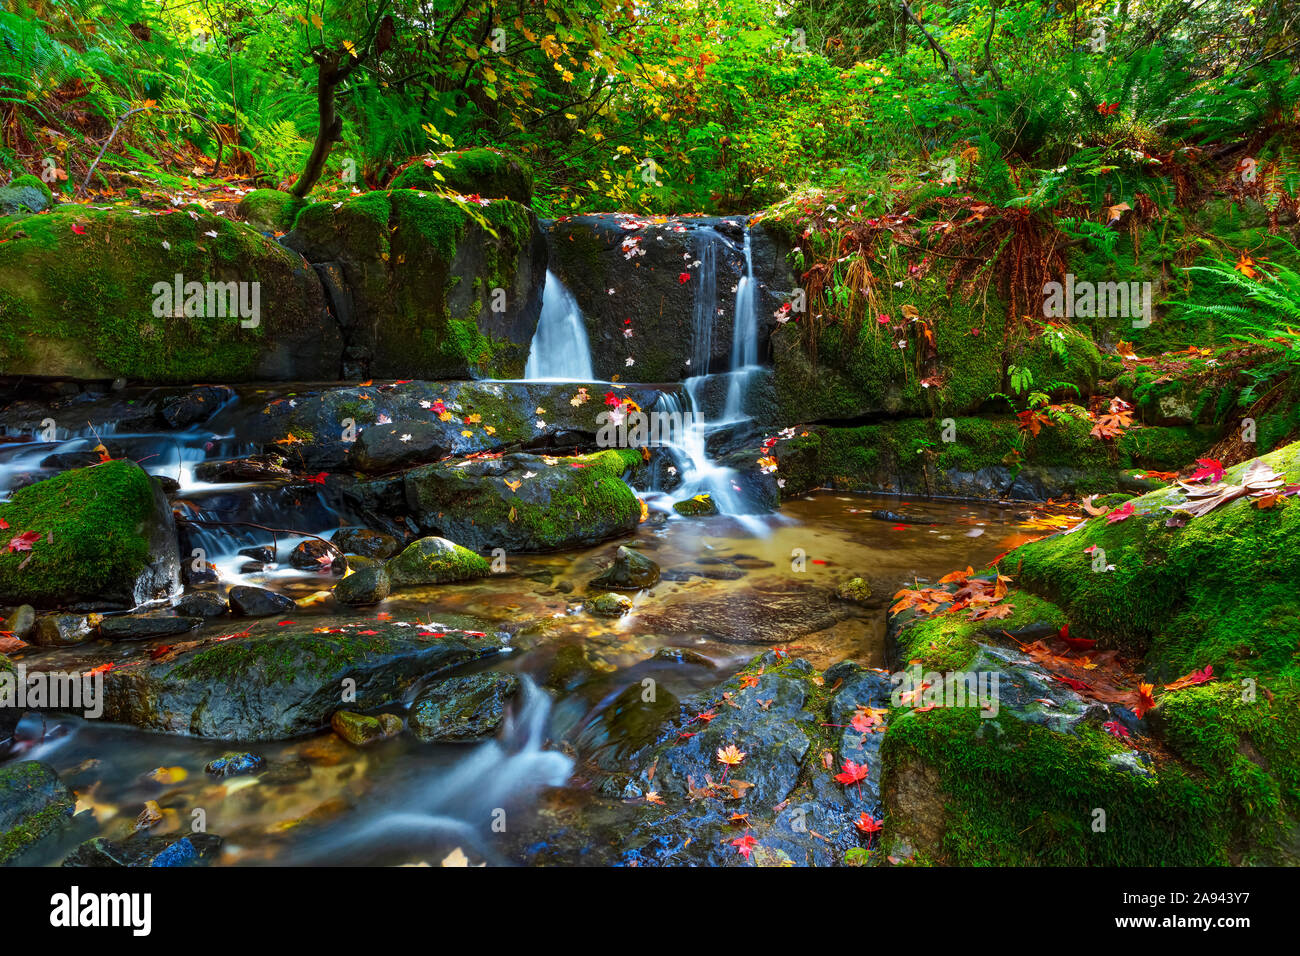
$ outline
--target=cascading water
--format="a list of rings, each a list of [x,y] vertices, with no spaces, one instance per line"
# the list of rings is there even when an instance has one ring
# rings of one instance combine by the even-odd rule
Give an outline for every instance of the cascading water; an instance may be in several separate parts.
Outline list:
[[[734,249],[734,245],[713,228],[700,230],[699,270],[694,313],[694,343],[692,365],[700,373],[685,380],[682,396],[664,393],[654,410],[680,415],[683,424],[665,444],[683,481],[677,495],[709,494],[720,513],[740,517],[754,532],[765,533],[768,526],[753,513],[753,505],[747,501],[735,470],[717,463],[708,454],[708,439],[722,427],[748,421],[743,409],[746,392],[755,373],[759,371],[757,304],[750,232],[746,225],[743,244],[744,273],[737,282],[733,316],[733,336],[728,371],[709,375],[713,325],[717,312],[717,248],[721,244]],[[715,404],[706,393],[712,381],[725,376],[727,388],[721,418],[712,419],[706,409]]]
[[[581,309],[572,295],[556,275],[548,270],[545,277],[541,312],[525,368],[525,380],[538,380],[590,381],[594,379],[590,348]]]

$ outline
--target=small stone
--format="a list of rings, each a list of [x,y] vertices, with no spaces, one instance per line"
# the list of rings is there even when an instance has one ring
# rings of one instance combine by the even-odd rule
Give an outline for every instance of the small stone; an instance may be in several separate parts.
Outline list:
[[[331,727],[339,737],[356,746],[362,746],[391,736],[403,729],[401,719],[393,715],[370,716],[344,710],[335,711],[331,719]]]
[[[597,597],[588,604],[589,611],[598,616],[614,618],[619,617],[631,609],[633,603],[631,599],[626,596],[612,592],[605,592]]]
[[[265,617],[294,610],[296,606],[292,600],[275,592],[262,588],[247,586],[237,586],[230,589],[229,598],[232,610],[238,615],[248,617]]]
[[[100,636],[108,640],[147,640],[178,635],[194,629],[204,623],[201,617],[175,616],[130,615],[106,617],[100,624]]]
[[[873,592],[871,586],[862,577],[855,577],[837,586],[835,597],[840,600],[855,603],[864,604],[870,601]]]
[[[339,555],[338,551],[327,542],[316,539],[309,539],[300,543],[290,554],[289,562],[294,568],[322,573],[332,573],[335,564]]]
[[[387,568],[392,586],[399,587],[451,583],[487,576],[491,571],[487,561],[479,555],[444,538],[427,537],[417,540],[388,562]]]
[[[354,572],[344,577],[333,589],[335,599],[341,603],[352,606],[364,606],[377,604],[387,598],[391,589],[390,577],[382,565],[374,565]]]
[[[87,642],[93,638],[92,621],[83,615],[51,615],[39,618],[32,633],[31,642],[46,647],[70,647]]]
[[[175,610],[178,614],[188,617],[210,618],[222,616],[229,611],[229,602],[220,595],[210,592],[193,592],[182,597],[175,606]]]
[[[519,690],[519,681],[516,675],[492,672],[485,672],[440,680],[420,694],[412,705],[409,718],[410,729],[421,740],[432,742],[470,742],[494,734],[502,721],[507,703]]]
[[[674,502],[673,509],[679,514],[687,517],[712,515],[717,513],[717,507],[710,495],[705,494]]]
[[[229,777],[256,773],[264,764],[264,760],[261,756],[248,752],[237,752],[231,751],[209,762],[204,768],[208,774],[219,777]]]
[[[361,555],[368,558],[387,559],[398,553],[401,545],[396,538],[391,535],[364,528],[344,528],[337,531],[331,541],[345,553]]]
[[[250,558],[254,562],[262,564],[273,564],[276,559],[276,555],[275,551],[272,547],[262,546],[256,546],[238,550],[238,555]]]
[[[617,550],[613,564],[605,571],[592,580],[591,584],[596,587],[631,590],[637,590],[653,586],[660,578],[660,568],[653,560],[630,548],[620,546]]]

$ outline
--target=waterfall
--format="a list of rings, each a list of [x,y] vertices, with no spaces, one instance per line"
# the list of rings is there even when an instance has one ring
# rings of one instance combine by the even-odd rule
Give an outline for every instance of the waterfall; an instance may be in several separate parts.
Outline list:
[[[525,368],[525,380],[593,381],[594,377],[589,344],[581,309],[572,295],[556,275],[548,270],[545,277],[541,312]]]
[[[753,270],[751,235],[746,226],[743,245],[745,273],[739,280],[737,285],[733,323],[733,337],[727,396],[724,411],[725,421],[738,421],[746,418],[743,410],[747,390],[758,369],[758,329],[755,280]]]

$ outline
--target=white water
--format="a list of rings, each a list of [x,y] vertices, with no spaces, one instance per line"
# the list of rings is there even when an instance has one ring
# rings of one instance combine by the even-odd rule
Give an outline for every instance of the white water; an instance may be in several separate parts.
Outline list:
[[[589,343],[581,309],[569,291],[559,279],[548,270],[545,277],[541,312],[525,369],[525,380],[591,381],[594,377]]]

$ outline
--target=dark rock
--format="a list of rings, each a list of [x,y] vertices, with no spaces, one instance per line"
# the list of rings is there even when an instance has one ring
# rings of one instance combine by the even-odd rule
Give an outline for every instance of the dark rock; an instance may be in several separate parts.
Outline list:
[[[266,454],[221,461],[201,461],[194,469],[195,479],[216,483],[236,483],[281,480],[287,480],[293,477],[292,472],[286,466],[286,459],[277,454]]]
[[[331,716],[331,727],[339,737],[356,746],[361,746],[393,736],[401,731],[402,725],[401,719],[391,714],[383,714],[376,716],[365,715],[340,709]]]
[[[37,625],[37,617],[35,610],[29,605],[22,605],[9,611],[4,615],[6,628],[16,639],[27,641]]]
[[[229,610],[229,605],[226,599],[218,594],[210,592],[193,592],[182,597],[175,606],[176,613],[185,617],[210,618],[224,616]]]
[[[99,625],[100,636],[108,640],[148,640],[177,635],[194,629],[203,623],[202,617],[166,616],[141,614],[106,617]]]
[[[178,838],[173,835],[152,835],[142,832],[137,832],[118,843],[101,837],[83,843],[62,862],[62,867],[168,867],[206,865],[212,862],[218,854],[223,841],[219,835],[205,833],[191,833]]]
[[[76,799],[72,791],[62,783],[55,771],[43,763],[29,761],[0,767],[0,866],[8,863],[64,827],[73,815]]]
[[[312,774],[311,764],[300,758],[292,758],[271,765],[263,772],[259,776],[260,783],[270,786],[276,786],[289,785],[301,782],[310,778]]]
[[[265,761],[261,756],[250,752],[242,752],[230,751],[209,762],[205,767],[205,772],[211,775],[219,777],[225,777],[245,775],[257,773],[263,766]]]
[[[365,528],[341,528],[330,540],[345,553],[380,559],[386,559],[396,554],[401,548],[400,544],[394,536]]]
[[[633,604],[632,600],[624,595],[611,592],[607,592],[598,595],[587,604],[588,611],[597,616],[615,618],[621,616],[632,608]]]
[[[621,545],[617,550],[613,564],[590,582],[593,586],[601,588],[627,590],[636,590],[651,587],[660,580],[660,569],[658,564],[636,550]]]
[[[260,546],[241,548],[237,553],[241,556],[249,557],[253,562],[265,565],[272,564],[276,562],[276,553],[274,547]]]
[[[51,191],[45,183],[30,173],[16,177],[8,186],[0,186],[0,216],[37,213],[43,212],[52,205]]]
[[[264,617],[283,613],[294,610],[297,606],[291,599],[270,590],[249,586],[236,586],[231,589],[228,595],[232,611],[237,615],[247,617]]]
[[[31,643],[47,647],[68,647],[84,643],[94,638],[92,623],[83,615],[48,615],[39,618],[31,637]]]
[[[413,703],[408,720],[412,732],[422,740],[437,742],[469,742],[494,734],[502,721],[507,704],[519,691],[519,679],[512,674],[485,672],[440,680],[421,692]]]
[[[165,400],[159,414],[165,424],[171,428],[180,428],[209,420],[221,407],[235,398],[235,392],[227,386],[215,385],[205,385],[197,387],[182,395]]]
[[[420,639],[412,629],[385,622],[366,621],[365,634],[354,628],[338,628],[335,633],[316,633],[315,624],[289,624],[263,636],[256,631],[241,640],[200,645],[173,658],[152,660],[130,668],[119,668],[105,675],[104,719],[144,728],[203,737],[245,741],[285,739],[323,728],[337,709],[344,680],[356,682],[356,710],[368,710],[394,702],[414,680],[498,653],[500,646],[495,639],[451,630],[438,639]]]
[[[391,424],[369,426],[360,433],[348,454],[348,466],[362,472],[377,473],[397,470],[414,465],[438,461],[450,456],[452,443],[447,440],[447,430],[439,424],[422,421],[399,421]]]
[[[308,570],[320,573],[342,573],[344,562],[337,560],[341,554],[337,549],[325,541],[317,539],[307,539],[298,544],[290,554],[289,562],[292,566],[301,570]]]
[[[380,603],[389,595],[391,587],[389,575],[383,566],[375,565],[354,572],[344,577],[333,589],[335,599],[343,604],[353,606],[367,606]]]

